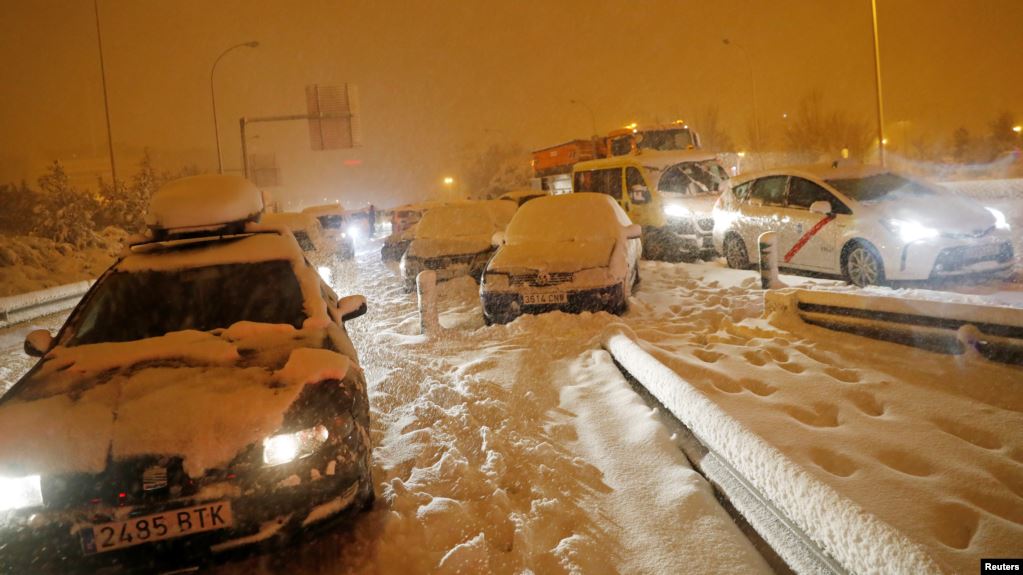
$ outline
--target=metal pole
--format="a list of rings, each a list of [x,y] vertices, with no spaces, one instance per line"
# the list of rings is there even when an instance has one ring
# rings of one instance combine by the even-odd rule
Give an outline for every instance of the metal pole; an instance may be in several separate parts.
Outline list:
[[[98,9],[98,0],[94,0],[94,10],[96,21],[97,38],[99,51],[99,56],[100,62],[106,124],[111,173],[113,185],[116,187],[117,178],[116,165],[112,136],[109,101],[105,73],[105,67],[102,44],[101,34],[100,19]]]
[[[874,58],[876,74],[877,109],[878,115],[879,157],[881,166],[885,167],[885,145],[884,124],[883,107],[881,66],[879,54],[879,37],[877,19],[877,5],[876,0],[871,0],[873,29],[874,53]]]
[[[215,60],[211,68],[210,76],[211,98],[216,145],[218,161],[218,173],[223,175],[223,163],[217,116],[215,89],[215,73],[217,66],[222,58],[231,51],[241,47],[249,47],[254,48],[259,46],[259,41],[251,41],[233,45],[222,52]]]
[[[242,158],[243,173],[243,177],[247,179],[249,178],[247,151],[246,130],[246,118],[242,116],[239,120],[240,128],[240,134]]]
[[[761,148],[763,140],[762,141],[761,128],[759,118],[757,90],[754,71],[751,59],[745,48],[741,45],[733,42],[728,38],[724,38],[722,43],[738,48],[743,55],[747,63],[750,78],[752,97],[752,106],[754,118],[755,131],[757,140],[756,145],[758,152],[762,151]]]

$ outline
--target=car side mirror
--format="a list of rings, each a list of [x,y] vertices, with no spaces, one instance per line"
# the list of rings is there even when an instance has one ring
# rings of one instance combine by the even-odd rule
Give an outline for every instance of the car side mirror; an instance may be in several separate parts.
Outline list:
[[[504,244],[506,239],[504,231],[496,231],[492,236],[491,241],[491,245],[495,247],[499,247]]]
[[[27,355],[34,357],[42,357],[53,347],[54,339],[52,335],[48,330],[41,329],[31,331],[27,336],[24,343],[24,350]]]
[[[346,322],[362,316],[367,312],[367,304],[365,296],[361,295],[345,296],[339,300],[337,308],[339,317],[341,318],[342,322]]]
[[[809,209],[810,212],[825,215],[832,214],[832,207],[829,201],[820,200],[812,203]]]
[[[625,231],[627,239],[637,239],[641,238],[642,234],[642,227],[638,224],[632,224],[628,226],[627,225]]]

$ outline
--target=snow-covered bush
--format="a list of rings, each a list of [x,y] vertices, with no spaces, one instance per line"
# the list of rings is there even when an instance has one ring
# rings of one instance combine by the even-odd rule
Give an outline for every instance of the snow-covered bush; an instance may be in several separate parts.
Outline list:
[[[100,204],[99,198],[90,193],[73,187],[60,163],[56,161],[38,181],[40,191],[31,212],[32,216],[31,234],[82,248],[99,243],[94,234],[95,226],[94,217]]]

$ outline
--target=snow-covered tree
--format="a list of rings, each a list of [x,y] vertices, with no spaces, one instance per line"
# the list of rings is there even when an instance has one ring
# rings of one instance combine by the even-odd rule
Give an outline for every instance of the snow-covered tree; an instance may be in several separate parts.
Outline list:
[[[529,153],[522,146],[508,143],[492,143],[481,151],[473,146],[467,146],[460,155],[459,163],[462,167],[463,189],[468,197],[476,199],[495,198],[508,191],[528,187],[532,176]]]
[[[94,226],[94,216],[99,206],[99,201],[91,194],[72,186],[66,173],[59,162],[54,162],[45,174],[39,178],[38,183],[40,190],[33,212],[32,234],[59,242],[68,243],[81,248],[95,243]]]
[[[785,127],[785,138],[791,150],[809,155],[808,161],[816,161],[822,157],[833,158],[840,157],[842,149],[847,149],[852,158],[862,158],[871,144],[873,135],[866,121],[855,119],[843,110],[827,110],[823,96],[819,91],[814,91],[803,98],[794,114],[790,115]]]
[[[696,117],[696,121],[693,127],[700,135],[702,147],[705,149],[712,152],[730,152],[736,149],[732,138],[725,130],[721,124],[719,110],[717,106],[708,106]]]

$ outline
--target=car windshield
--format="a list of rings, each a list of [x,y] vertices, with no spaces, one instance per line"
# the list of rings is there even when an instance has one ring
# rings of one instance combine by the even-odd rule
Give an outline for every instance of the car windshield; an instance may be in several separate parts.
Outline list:
[[[728,178],[727,174],[713,159],[697,162],[687,162],[676,164],[665,169],[659,180],[658,189],[662,192],[690,195],[720,193],[723,184]]]
[[[343,216],[334,214],[336,215],[322,215],[317,217],[320,224],[323,229],[342,229],[344,222]]]
[[[830,179],[826,182],[847,196],[858,201],[867,203],[894,199],[907,196],[921,196],[936,195],[936,191],[920,183],[892,173],[882,173],[860,178],[838,179]]]
[[[299,283],[288,261],[277,260],[264,262],[229,264],[175,270],[114,272],[104,277],[89,298],[85,307],[72,318],[68,326],[72,335],[66,345],[73,346],[96,343],[131,341],[160,336],[170,332],[191,329],[204,331],[228,327],[240,321],[291,325],[300,329],[306,316],[302,306],[303,299]]]
[[[663,151],[680,150],[686,150],[694,143],[689,129],[685,128],[679,128],[677,129],[652,131],[648,132],[643,132],[638,140],[638,147],[643,149]]]

